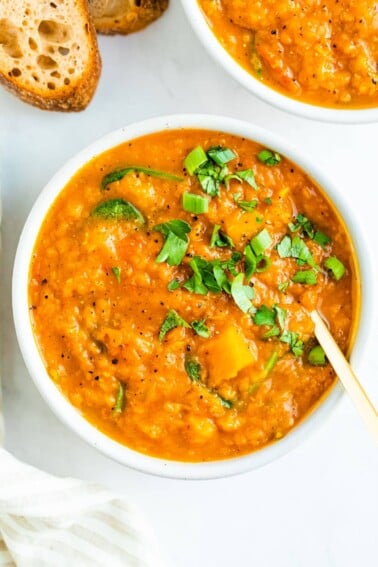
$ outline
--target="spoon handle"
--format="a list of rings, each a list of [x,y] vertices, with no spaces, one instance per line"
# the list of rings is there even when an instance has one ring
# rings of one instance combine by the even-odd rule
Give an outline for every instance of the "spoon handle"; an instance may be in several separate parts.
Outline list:
[[[311,316],[315,326],[315,334],[328,359],[361,416],[378,443],[378,415],[373,404],[339,347],[322,319],[317,311],[312,311]]]

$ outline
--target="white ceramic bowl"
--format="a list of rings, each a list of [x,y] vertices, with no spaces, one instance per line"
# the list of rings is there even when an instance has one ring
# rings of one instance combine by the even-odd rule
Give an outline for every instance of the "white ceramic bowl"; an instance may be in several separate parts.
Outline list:
[[[238,64],[235,60],[221,44],[216,37],[209,26],[197,0],[181,0],[183,6],[187,16],[194,30],[206,49],[221,66],[235,79],[247,89],[262,100],[271,104],[282,110],[313,120],[340,123],[366,123],[378,121],[378,108],[360,109],[332,109],[298,101],[283,94],[264,84]]]
[[[48,375],[35,341],[29,315],[28,292],[29,268],[35,242],[46,214],[60,192],[78,169],[95,156],[128,140],[157,131],[182,128],[196,128],[227,132],[235,135],[252,139],[283,154],[300,166],[326,191],[346,222],[353,240],[360,263],[363,299],[361,316],[358,335],[354,346],[352,360],[354,365],[358,366],[369,329],[368,306],[371,311],[373,282],[365,240],[353,215],[339,192],[324,174],[323,170],[273,134],[247,123],[228,118],[203,115],[178,115],[152,119],[131,125],[111,133],[85,149],[64,165],[43,190],[32,209],[21,234],[15,261],[13,276],[13,311],[18,341],[27,367],[39,391],[58,417],[81,437],[105,454],[119,462],[141,471],[167,477],[189,479],[207,479],[227,476],[243,472],[264,465],[284,454],[304,440],[317,425],[322,423],[334,407],[342,392],[341,386],[336,385],[314,411],[284,438],[254,453],[233,459],[206,463],[183,463],[150,457],[130,449],[106,436],[89,423],[69,402],[54,384]]]

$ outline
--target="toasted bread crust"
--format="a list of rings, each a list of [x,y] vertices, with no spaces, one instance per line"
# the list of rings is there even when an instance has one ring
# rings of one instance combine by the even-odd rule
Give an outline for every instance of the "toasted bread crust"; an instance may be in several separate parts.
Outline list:
[[[4,69],[0,61],[0,83],[25,102],[33,105],[43,110],[62,111],[80,111],[86,108],[93,96],[97,86],[101,71],[101,60],[97,44],[96,31],[90,16],[87,0],[75,0],[74,5],[80,19],[80,23],[85,26],[86,31],[87,55],[86,60],[81,62],[83,69],[80,75],[74,78],[69,85],[60,86],[55,90],[48,90],[39,85],[25,85],[19,77],[12,74],[7,67]],[[14,63],[17,65],[17,58]],[[32,69],[31,73],[36,69]]]
[[[168,6],[169,0],[140,0],[137,6],[136,0],[129,0],[116,15],[106,15],[106,0],[89,0],[89,4],[96,29],[98,33],[110,35],[117,34],[121,34],[126,35],[141,30],[161,16]]]

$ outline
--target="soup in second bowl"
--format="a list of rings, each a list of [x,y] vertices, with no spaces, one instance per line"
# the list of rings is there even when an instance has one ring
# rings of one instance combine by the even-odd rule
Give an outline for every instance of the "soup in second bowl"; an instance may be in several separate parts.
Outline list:
[[[290,97],[320,106],[340,108],[365,108],[378,106],[378,2],[371,0],[262,0],[253,2],[249,0],[198,0],[216,37],[233,58],[260,81]]]

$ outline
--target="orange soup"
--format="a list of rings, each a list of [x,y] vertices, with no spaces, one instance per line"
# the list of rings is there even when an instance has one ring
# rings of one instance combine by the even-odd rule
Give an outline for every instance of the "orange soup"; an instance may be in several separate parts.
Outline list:
[[[314,406],[336,378],[315,338],[309,311],[318,308],[344,352],[350,348],[358,313],[359,295],[358,275],[351,243],[340,217],[320,189],[303,171],[283,156],[250,140],[218,132],[195,130],[176,130],[157,133],[122,144],[94,158],[75,175],[59,195],[44,220],[34,250],[30,271],[30,312],[35,336],[49,375],[65,396],[92,424],[112,438],[142,453],[182,461],[207,461],[230,458],[259,449],[288,433]]]
[[[378,107],[378,2],[370,0],[255,0],[198,0],[216,37],[233,58],[263,83],[293,98],[320,106],[351,108]]]

